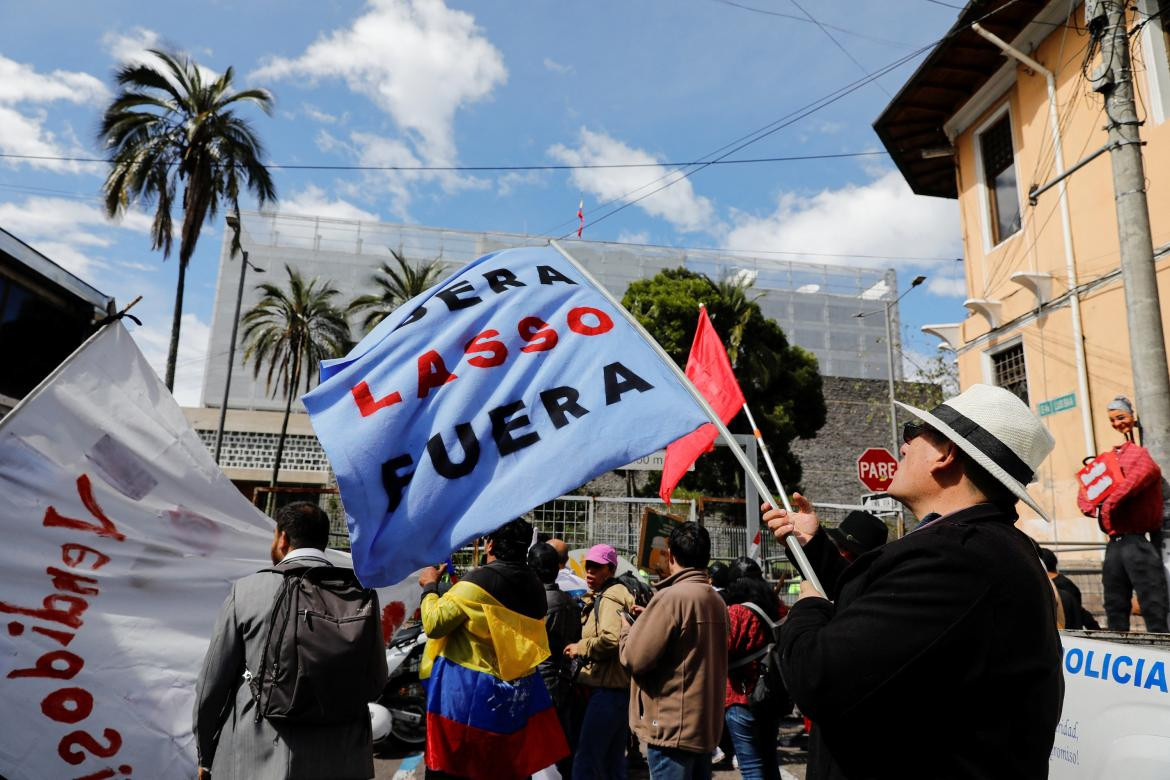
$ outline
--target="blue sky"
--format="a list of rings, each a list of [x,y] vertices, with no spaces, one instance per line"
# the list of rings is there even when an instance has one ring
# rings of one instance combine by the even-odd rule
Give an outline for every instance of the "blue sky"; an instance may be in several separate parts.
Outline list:
[[[286,164],[448,166],[662,163],[695,160],[931,43],[945,33],[959,11],[928,0],[743,0],[601,0],[592,3],[413,0],[289,2],[48,2],[37,5],[1,0],[0,10],[0,154],[57,157],[100,157],[93,136],[118,63],[144,58],[149,46],[183,51],[212,72],[234,67],[238,86],[266,86],[277,98],[274,116],[251,112],[272,162]],[[918,325],[964,318],[960,236],[956,202],[912,196],[886,156],[712,166],[593,225],[630,192],[669,173],[662,167],[518,173],[275,171],[283,211],[469,229],[560,235],[574,228],[578,200],[585,203],[587,239],[764,251],[778,258],[896,267],[903,289],[917,272],[930,280],[903,301],[904,336],[916,362],[934,354],[936,341],[919,333]],[[176,262],[149,250],[148,215],[135,211],[113,225],[100,212],[103,165],[0,157],[0,224],[124,304],[140,293],[138,343],[161,372],[173,303]],[[735,154],[730,159],[879,152],[871,124],[922,56]],[[176,396],[185,404],[198,401],[221,235],[219,223],[205,227],[189,273]]]

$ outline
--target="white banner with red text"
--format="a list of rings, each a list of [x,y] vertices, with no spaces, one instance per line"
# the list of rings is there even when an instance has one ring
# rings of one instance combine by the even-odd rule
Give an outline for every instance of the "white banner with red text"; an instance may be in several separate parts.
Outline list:
[[[268,565],[273,525],[226,478],[120,323],[99,331],[0,423],[0,708],[0,775],[10,780],[193,777],[196,769],[191,719],[195,682],[215,619],[232,581]],[[419,589],[413,581],[381,591],[384,629],[391,630],[418,606]],[[340,565],[352,565],[346,554],[331,553]]]

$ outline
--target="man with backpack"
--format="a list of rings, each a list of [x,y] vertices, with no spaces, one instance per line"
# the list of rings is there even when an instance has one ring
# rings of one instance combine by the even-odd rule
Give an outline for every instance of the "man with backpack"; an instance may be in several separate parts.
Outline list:
[[[620,660],[633,679],[628,717],[633,731],[647,746],[647,759],[652,780],[703,778],[711,777],[711,753],[720,739],[728,664],[728,614],[725,602],[709,583],[706,569],[710,558],[709,532],[694,522],[680,523],[671,532],[667,547],[668,576],[658,584],[654,597],[629,627],[621,635]]]
[[[1131,597],[1136,595],[1148,632],[1166,633],[1169,629],[1167,618],[1170,601],[1161,555],[1151,537],[1158,541],[1162,527],[1163,502],[1161,470],[1148,451],[1133,440],[1133,432],[1137,424],[1128,398],[1119,395],[1107,405],[1110,425],[1127,439],[1113,449],[1123,478],[1104,499],[1090,499],[1082,487],[1077,497],[1078,507],[1085,515],[1096,518],[1100,528],[1108,537],[1102,571],[1105,613],[1109,630],[1126,632],[1130,627]]]
[[[575,753],[572,775],[575,780],[589,780],[626,777],[626,752],[628,732],[629,676],[617,658],[623,611],[629,613],[635,606],[633,595],[615,576],[618,560],[616,551],[611,545],[599,544],[593,546],[585,556],[586,579],[589,589],[584,598],[581,639],[565,648],[565,654],[579,663],[578,680],[587,698]]]
[[[317,505],[298,501],[279,509],[271,552],[273,566],[235,582],[218,619],[197,683],[193,725],[202,779],[210,773],[216,780],[247,779],[371,778],[374,774],[370,716],[366,703],[377,698],[386,682],[387,672],[377,595],[361,586],[351,570],[332,566],[325,557],[330,520]]]

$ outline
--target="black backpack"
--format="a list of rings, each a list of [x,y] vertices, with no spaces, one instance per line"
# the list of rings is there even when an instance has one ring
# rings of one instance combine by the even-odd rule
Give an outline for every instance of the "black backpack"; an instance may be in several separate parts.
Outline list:
[[[759,675],[752,691],[748,693],[748,704],[753,714],[760,717],[774,718],[783,717],[792,711],[793,703],[789,696],[780,671],[779,624],[773,622],[758,605],[746,601],[741,604],[757,615],[768,629],[770,640],[763,648],[729,665],[729,670],[746,666],[754,661],[759,661]]]
[[[626,588],[634,599],[635,603],[639,606],[646,607],[654,594],[653,589],[630,571],[625,572],[616,576],[615,579]]]
[[[335,724],[368,718],[367,702],[376,694],[376,672],[370,661],[383,641],[375,591],[363,588],[352,570],[333,566],[263,569],[283,576],[283,582],[274,601],[258,672],[246,675],[256,708],[256,723],[263,717],[273,721],[313,724]]]

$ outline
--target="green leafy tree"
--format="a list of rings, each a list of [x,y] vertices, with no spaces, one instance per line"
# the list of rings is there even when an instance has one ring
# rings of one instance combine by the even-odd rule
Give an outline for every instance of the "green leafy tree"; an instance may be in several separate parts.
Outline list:
[[[437,259],[415,264],[410,263],[401,252],[389,249],[398,267],[392,267],[389,262],[383,261],[370,280],[377,291],[357,297],[348,304],[347,313],[362,315],[361,328],[363,333],[368,333],[392,312],[402,304],[438,283],[445,274],[445,266]]]
[[[276,487],[292,404],[300,386],[307,392],[318,373],[319,361],[343,354],[350,346],[349,326],[345,314],[333,301],[339,292],[330,281],[323,282],[316,278],[306,281],[299,272],[286,265],[287,290],[269,282],[255,287],[263,293],[262,299],[244,315],[244,363],[252,365],[255,379],[266,368],[266,390],[275,397],[276,387],[285,395],[286,401],[270,486]]]
[[[721,302],[727,333],[725,344],[730,361],[735,365],[744,333],[754,313],[760,312],[755,302],[762,297],[762,293],[752,293],[753,279],[729,274],[716,283],[717,298]]]
[[[222,200],[238,215],[238,200],[242,187],[254,193],[260,205],[277,198],[272,178],[262,162],[263,146],[251,125],[235,113],[236,106],[251,104],[270,114],[273,102],[270,93],[263,89],[233,90],[233,69],[229,67],[219,78],[208,82],[192,60],[165,51],[151,50],[158,62],[124,65],[114,76],[120,90],[106,109],[100,123],[99,139],[109,154],[109,171],[103,188],[106,211],[112,218],[136,203],[153,206],[155,214],[151,230],[152,249],[162,249],[165,258],[170,254],[173,237],[172,211],[181,185],[183,218],[180,230],[179,269],[165,377],[167,389],[173,389],[187,267],[204,223],[213,219]]]
[[[733,369],[787,490],[798,489],[802,472],[799,461],[788,449],[793,439],[813,437],[825,421],[826,411],[816,356],[789,342],[776,321],[765,318],[750,292],[750,286],[741,281],[717,283],[702,275],[681,268],[666,270],[649,279],[632,282],[622,301],[679,365],[684,368],[694,335],[699,305],[705,304],[713,326],[727,346],[735,336],[736,352]],[[695,470],[681,481],[680,487],[718,496],[742,494],[744,483],[742,468],[725,448],[700,457]],[[733,433],[752,433],[744,415],[739,413],[729,426]],[[644,488],[648,492],[656,492],[657,484]]]

